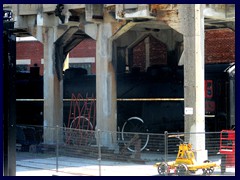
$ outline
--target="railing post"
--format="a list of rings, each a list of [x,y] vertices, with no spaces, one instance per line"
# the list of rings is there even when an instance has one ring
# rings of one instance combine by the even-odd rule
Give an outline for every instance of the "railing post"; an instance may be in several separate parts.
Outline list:
[[[59,149],[59,134],[58,130],[59,126],[57,124],[56,129],[56,172],[58,172],[58,163]]]
[[[165,144],[165,162],[167,162],[168,158],[168,132],[166,131],[164,132]]]
[[[98,141],[98,155],[99,169],[99,176],[101,176],[101,146],[100,141],[101,143],[100,136],[100,132],[101,134],[100,129],[98,129],[97,131],[98,137],[97,135]]]

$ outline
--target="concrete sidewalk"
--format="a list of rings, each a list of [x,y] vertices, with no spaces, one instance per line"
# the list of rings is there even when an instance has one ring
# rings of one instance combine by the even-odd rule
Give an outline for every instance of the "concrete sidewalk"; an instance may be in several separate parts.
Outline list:
[[[158,176],[157,168],[153,166],[157,161],[153,160],[149,160],[142,164],[130,162],[105,161],[99,161],[96,159],[74,158],[72,157],[60,157],[57,159],[54,157],[50,158],[19,158],[16,163],[17,165],[16,169],[17,169],[16,175],[19,176]],[[235,176],[235,168],[227,168],[225,173],[222,175],[219,167],[214,169],[212,176]],[[219,165],[220,161],[219,160],[219,156],[215,156],[208,159],[215,162]],[[195,175],[201,175],[202,171],[203,170],[199,170]],[[153,154],[153,158],[157,159]],[[150,159],[149,154],[147,159]],[[174,157],[169,157],[170,160]],[[141,158],[147,158],[146,156]]]

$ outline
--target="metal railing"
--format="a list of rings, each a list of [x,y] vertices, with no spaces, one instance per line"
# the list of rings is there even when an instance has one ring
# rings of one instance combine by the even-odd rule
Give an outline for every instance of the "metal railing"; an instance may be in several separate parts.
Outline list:
[[[173,137],[180,137],[184,141],[188,140],[192,136],[200,137],[204,136],[205,140],[205,149],[203,144],[203,150],[207,150],[208,159],[217,163],[220,167],[215,171],[221,173],[220,165],[222,156],[219,152],[220,142],[220,132],[192,133],[170,133],[166,132],[163,134],[124,132],[114,132],[98,130],[88,130],[62,127],[32,126],[17,125],[17,142],[16,146],[17,160],[17,175],[25,175],[29,173],[38,171],[39,175],[47,170],[51,175],[62,173],[69,175],[105,176],[109,175],[114,176],[126,176],[130,175],[139,176],[158,175],[158,171],[154,166],[155,163],[162,162],[174,161],[178,152],[179,139]],[[235,158],[230,164],[226,163],[227,168],[224,173],[228,173],[230,167],[231,175],[235,175]],[[197,152],[202,149],[196,149]]]

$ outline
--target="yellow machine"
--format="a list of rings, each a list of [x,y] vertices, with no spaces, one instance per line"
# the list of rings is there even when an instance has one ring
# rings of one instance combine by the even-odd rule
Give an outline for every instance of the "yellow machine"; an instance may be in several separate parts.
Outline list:
[[[170,171],[173,170],[175,175],[184,176],[189,175],[195,173],[197,170],[202,169],[203,173],[203,175],[211,175],[214,171],[214,167],[218,166],[216,164],[216,163],[206,160],[202,163],[200,163],[196,162],[194,153],[192,150],[192,145],[189,143],[184,142],[178,137],[180,136],[174,136],[181,140],[181,143],[180,143],[178,152],[177,157],[175,161],[165,162],[159,162],[154,165],[155,167],[156,165],[159,175],[166,175],[170,174]]]

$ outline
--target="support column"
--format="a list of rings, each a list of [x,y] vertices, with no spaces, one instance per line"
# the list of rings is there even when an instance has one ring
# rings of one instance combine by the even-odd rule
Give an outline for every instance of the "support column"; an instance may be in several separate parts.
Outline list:
[[[16,176],[16,90],[15,86],[16,66],[16,37],[10,29],[14,28],[14,21],[3,21],[4,28],[3,35],[3,44],[4,42],[3,53],[4,57],[3,62],[3,75],[4,73],[3,80],[4,85],[3,92],[3,101],[4,103],[2,115],[3,119],[3,134],[2,132],[3,138],[3,175],[6,176]]]
[[[62,116],[63,109],[63,105],[62,98],[63,100],[62,85],[62,81],[59,81],[55,72],[54,57],[54,42],[56,41],[57,37],[57,27],[55,26],[53,27],[47,27],[45,28],[44,39],[44,143],[47,144],[55,144],[57,139],[56,140],[56,135],[54,130],[57,125],[62,128],[62,124],[63,114]]]
[[[184,66],[184,86],[185,120],[185,132],[190,133],[189,139],[184,139],[191,143],[196,151],[196,159],[199,163],[207,159],[207,152],[205,149],[205,134],[202,132],[205,132],[205,108],[204,85],[204,19],[202,5],[198,4],[191,5],[185,5],[186,9],[186,15],[184,19],[182,24],[185,28],[184,35],[184,49],[185,53]]]
[[[114,144],[116,139],[113,134],[110,134],[109,131],[116,131],[117,126],[116,117],[116,90],[115,73],[112,64],[112,44],[109,40],[112,35],[112,27],[110,23],[102,23],[98,25],[97,33],[96,52],[96,92],[97,122],[96,129],[101,129],[99,130],[104,131],[101,135],[101,145],[111,148]]]
[[[43,14],[42,13],[38,13],[37,16],[37,23],[36,32],[36,36],[37,40],[41,42],[42,44],[43,42],[43,21],[44,23]]]

